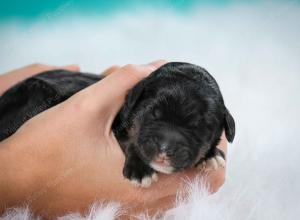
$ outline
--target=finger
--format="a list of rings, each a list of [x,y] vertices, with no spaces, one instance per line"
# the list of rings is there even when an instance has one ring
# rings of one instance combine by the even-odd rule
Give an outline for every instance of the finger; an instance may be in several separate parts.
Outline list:
[[[121,70],[110,75],[111,77],[106,82],[104,81],[102,85],[103,93],[108,98],[103,100],[110,106],[106,106],[112,114],[110,115],[114,118],[123,104],[124,104],[124,100],[126,95],[130,89],[134,87],[137,83],[146,77],[152,72],[154,71],[162,65],[162,63],[153,62],[147,65],[133,66],[126,66]]]
[[[144,197],[149,199],[152,198],[159,198],[163,196],[169,196],[176,195],[176,193],[181,192],[185,193],[189,185],[195,181],[203,187],[207,187],[210,192],[215,192],[221,187],[224,182],[225,178],[225,169],[223,168],[217,169],[219,170],[210,171],[204,174],[200,172],[194,168],[192,168],[182,172],[169,175],[159,174],[159,181],[153,184],[143,195]]]
[[[166,197],[161,197],[156,199],[150,198],[142,203],[141,203],[136,206],[132,206],[127,209],[127,212],[132,216],[136,216],[141,213],[147,210],[147,214],[149,217],[153,217],[154,220],[154,216],[158,216],[159,214],[163,214],[163,212],[175,206],[177,204],[175,203],[176,193],[174,193],[174,195],[164,196]]]
[[[70,65],[63,66],[61,67],[49,65],[42,64],[36,63],[38,64],[33,64],[29,65],[24,68],[19,69],[17,72],[21,75],[28,77],[33,76],[39,73],[46,71],[54,70],[58,69],[62,69],[72,71],[79,71],[80,69],[80,67],[79,66],[74,64]]]
[[[81,95],[83,95],[86,104],[83,105],[87,106],[91,111],[95,110],[99,113],[105,113],[108,120],[112,121],[120,109],[124,102],[125,97],[129,90],[141,80],[147,76],[161,65],[164,63],[160,61],[158,62],[153,62],[149,64],[145,65],[127,65],[117,70],[112,74],[109,75],[99,82],[91,86],[86,89],[81,91]],[[97,93],[100,98],[96,99]]]
[[[167,61],[162,59],[158,60],[148,63],[150,64],[148,65],[151,65],[157,68],[158,68],[167,63]]]
[[[104,108],[107,112],[111,112],[115,115],[114,113],[120,109],[126,95],[129,89],[131,89],[134,85],[154,71],[156,67],[149,65],[127,65],[112,74],[111,74],[92,87],[91,87],[89,92],[93,94],[101,94],[101,99],[99,103],[94,103],[96,104],[95,108]]]
[[[80,71],[80,67],[77,65],[76,64],[72,64],[72,65],[63,66],[61,69],[67,70],[71,71],[76,72]],[[55,69],[59,69],[59,67],[53,67],[52,69],[54,70]]]
[[[221,137],[218,147],[218,148],[224,152],[225,156],[226,159],[227,152],[227,148],[228,142],[225,135],[225,133],[223,130]]]
[[[74,64],[62,66],[56,66],[41,64],[35,64],[27,66],[27,68],[22,71],[26,72],[29,75],[34,75],[45,71],[49,71],[53,70],[60,69],[66,70],[74,72],[75,71],[80,71],[80,67],[78,65]]]
[[[101,75],[106,76],[107,76],[112,73],[121,68],[119,65],[113,65],[102,72]],[[161,60],[163,59],[155,61],[154,61],[148,64],[154,66],[156,68],[158,68],[164,64],[168,62],[165,60]]]
[[[119,69],[122,68],[118,65],[114,65],[110,67],[105,70],[100,74],[103,76],[107,76]]]

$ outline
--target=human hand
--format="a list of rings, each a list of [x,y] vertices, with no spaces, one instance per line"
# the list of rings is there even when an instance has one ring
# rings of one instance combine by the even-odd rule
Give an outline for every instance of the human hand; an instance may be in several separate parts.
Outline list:
[[[131,88],[139,81],[165,62],[159,61],[148,65],[116,67],[106,78],[74,95],[66,101],[36,116],[24,124],[14,135],[0,143],[0,159],[2,168],[0,178],[0,205],[2,212],[7,207],[15,206],[28,203],[35,212],[52,216],[56,216],[72,211],[85,211],[94,201],[116,201],[131,207],[130,213],[142,211],[146,208],[155,211],[161,208],[167,208],[171,207],[177,191],[183,187],[187,177],[193,179],[199,172],[193,169],[170,175],[160,174],[158,182],[153,184],[149,189],[136,188],[126,179],[121,175],[124,163],[124,156],[112,132],[111,127],[113,121],[120,108],[123,104],[126,93]],[[210,172],[207,177],[213,191],[217,190],[224,182],[225,169]],[[227,142],[223,134],[221,144],[222,150],[226,152]]]

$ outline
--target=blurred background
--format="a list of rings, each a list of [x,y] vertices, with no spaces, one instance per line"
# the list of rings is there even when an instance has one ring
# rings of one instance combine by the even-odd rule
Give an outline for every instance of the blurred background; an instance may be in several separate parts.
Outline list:
[[[229,146],[227,180],[219,194],[230,219],[298,219],[300,204],[299,198],[300,190],[299,164],[300,148],[299,126],[300,96],[300,0],[284,1],[234,1],[227,0],[211,1],[181,0],[156,0],[150,1],[134,0],[112,1],[93,0],[89,1],[69,0],[34,1],[1,0],[0,15],[0,73],[28,64],[37,62],[54,65],[79,64],[82,70],[98,73],[112,64],[145,63],[158,59],[165,59],[171,61],[184,61],[197,64],[207,69],[217,80],[223,93],[228,108],[232,113],[236,121],[237,130],[235,142]]]

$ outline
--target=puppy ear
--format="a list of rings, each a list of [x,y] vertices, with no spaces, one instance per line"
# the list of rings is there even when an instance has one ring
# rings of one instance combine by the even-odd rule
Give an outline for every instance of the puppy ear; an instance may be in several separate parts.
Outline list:
[[[136,105],[140,97],[141,97],[144,90],[145,83],[143,82],[145,81],[141,81],[132,89],[131,89],[127,95],[124,106],[123,107],[122,116],[123,120],[128,120],[133,109]]]
[[[232,116],[226,107],[225,108],[224,122],[225,134],[227,139],[230,143],[233,142],[235,135],[235,122]]]

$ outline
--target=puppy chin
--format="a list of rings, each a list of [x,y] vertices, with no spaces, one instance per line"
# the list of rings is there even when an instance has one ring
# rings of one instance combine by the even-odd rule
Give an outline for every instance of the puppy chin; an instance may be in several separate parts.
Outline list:
[[[172,166],[164,165],[159,164],[155,162],[151,162],[150,165],[153,169],[159,172],[167,174],[170,174],[174,172],[174,168]]]

